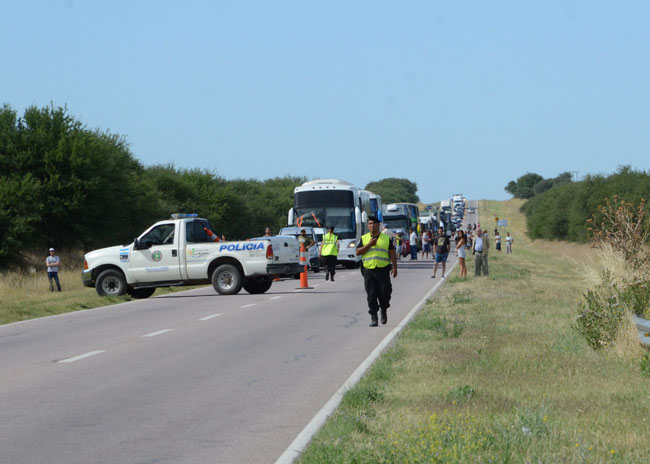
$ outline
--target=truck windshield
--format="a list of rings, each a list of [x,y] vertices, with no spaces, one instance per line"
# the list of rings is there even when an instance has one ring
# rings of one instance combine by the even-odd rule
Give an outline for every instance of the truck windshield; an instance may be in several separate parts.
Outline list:
[[[172,223],[168,224],[162,224],[154,228],[140,238],[140,242],[147,242],[153,245],[173,244],[174,238],[175,224]]]
[[[383,220],[384,225],[390,229],[405,228],[410,228],[410,221],[407,217],[395,218],[389,218],[384,216]]]

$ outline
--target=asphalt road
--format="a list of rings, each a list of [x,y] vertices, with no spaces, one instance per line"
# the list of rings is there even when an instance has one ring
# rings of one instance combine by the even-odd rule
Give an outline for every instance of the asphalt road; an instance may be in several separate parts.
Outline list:
[[[323,273],[309,275],[310,290],[297,290],[299,280],[275,282],[267,294],[257,295],[218,296],[210,287],[108,307],[0,326],[0,463],[84,463],[273,463],[318,411],[389,332],[441,278],[431,279],[432,261],[401,261],[386,325],[370,329],[361,275],[358,270],[338,270],[335,282],[325,282]],[[451,253],[449,267],[456,260]]]

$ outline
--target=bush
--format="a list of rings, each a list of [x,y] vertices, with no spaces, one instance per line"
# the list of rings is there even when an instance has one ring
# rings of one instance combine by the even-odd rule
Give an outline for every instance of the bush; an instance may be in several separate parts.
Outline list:
[[[595,349],[599,349],[610,345],[615,340],[625,312],[625,308],[620,303],[615,291],[611,292],[612,288],[603,286],[596,290],[588,290],[584,296],[584,301],[579,303],[579,314],[574,327],[586,340],[591,347]]]
[[[579,303],[578,314],[575,327],[592,348],[597,349],[612,345],[619,335],[629,338],[636,334],[626,335],[624,319],[629,313],[641,316],[645,314],[650,303],[650,262],[645,245],[650,231],[649,223],[645,211],[645,201],[641,198],[636,206],[615,196],[613,201],[606,199],[606,204],[598,207],[600,219],[595,216],[588,222],[594,246],[599,249],[597,269],[587,270],[586,275],[596,285],[585,293],[583,300]],[[637,345],[639,341],[629,339],[630,346]]]

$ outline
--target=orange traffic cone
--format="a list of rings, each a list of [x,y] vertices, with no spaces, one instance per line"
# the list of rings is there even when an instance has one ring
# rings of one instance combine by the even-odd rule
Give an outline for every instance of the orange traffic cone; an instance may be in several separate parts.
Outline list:
[[[307,251],[305,248],[304,243],[301,243],[300,254],[300,263],[304,265],[304,271],[300,275],[300,285],[299,289],[310,289],[313,287],[309,287],[307,274],[308,270],[307,261]]]
[[[215,242],[221,241],[220,240],[220,238],[210,230],[204,227],[204,231],[205,230],[207,234],[208,240]]]

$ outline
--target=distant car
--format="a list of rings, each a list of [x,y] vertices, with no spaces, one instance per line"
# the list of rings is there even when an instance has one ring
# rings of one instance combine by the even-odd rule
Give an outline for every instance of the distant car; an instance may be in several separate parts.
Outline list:
[[[300,231],[304,229],[307,235],[314,241],[315,245],[308,249],[308,267],[314,272],[320,272],[320,263],[319,248],[322,237],[322,229],[309,227],[286,227],[281,229],[279,235],[297,237],[300,235]]]

